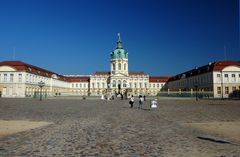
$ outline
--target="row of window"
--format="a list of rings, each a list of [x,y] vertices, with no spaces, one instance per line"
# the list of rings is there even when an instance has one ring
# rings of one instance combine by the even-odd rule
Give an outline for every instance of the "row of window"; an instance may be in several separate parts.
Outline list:
[[[14,74],[5,74],[1,75],[0,73],[0,81],[5,82],[14,82]],[[22,82],[22,74],[18,74],[18,82]],[[2,77],[3,75],[3,79]]]
[[[72,83],[72,88],[87,88],[87,83]]]
[[[22,82],[23,80],[23,75],[21,74],[16,74],[10,73],[12,74],[5,74],[7,73],[3,74],[3,78],[1,78],[1,73],[0,76],[0,80],[2,80],[2,82],[15,82],[13,81]],[[46,80],[43,82],[45,82],[49,79],[42,77],[38,76],[38,77],[34,75],[28,74],[26,74],[26,82],[39,82],[41,80]],[[17,75],[17,80],[14,80],[14,76]]]
[[[212,81],[211,76],[212,75],[201,75],[203,76],[199,76],[185,79],[184,80],[180,80],[172,82],[172,85],[175,86],[179,87],[180,86],[192,86],[199,85],[211,82]]]
[[[222,94],[222,88],[221,87],[217,87],[217,94]],[[225,87],[225,92],[223,93],[228,94],[229,94],[229,87]],[[232,92],[236,90],[236,87],[234,85],[232,88]],[[239,88],[240,90],[240,85]]]
[[[230,74],[232,75],[229,74],[224,74],[224,77],[227,78],[229,77],[229,75],[233,78],[236,78],[236,74]],[[217,74],[217,78],[221,78],[221,74]],[[238,74],[238,75],[240,79],[240,74]]]
[[[121,80],[117,80],[119,81],[117,83],[116,80],[113,80],[112,85],[113,89],[115,87],[127,87],[127,82],[125,79],[122,84]],[[130,81],[129,86],[131,88],[148,88],[147,83],[131,83]],[[98,83],[92,83],[92,88],[106,88],[106,84],[104,83],[103,82],[101,87],[99,86],[102,84]],[[149,88],[162,88],[164,84],[156,83],[157,84],[153,83],[155,84],[149,84]]]
[[[224,79],[223,77],[224,81],[223,79],[224,82],[229,82],[231,80],[231,82],[236,82],[236,74],[224,74]],[[221,74],[217,74],[217,82],[221,82],[222,78],[221,79]],[[239,79],[240,81],[240,74],[238,74]],[[231,79],[229,79],[230,77]]]
[[[100,83],[96,83],[96,87],[94,82],[93,84],[92,82],[92,88],[101,88],[106,88],[106,84],[104,83],[101,84],[101,87],[100,87]]]
[[[23,77],[24,75],[20,73],[5,73],[1,74],[0,72],[0,82],[9,82],[11,83],[16,82],[20,83],[24,81]],[[41,81],[45,82],[45,85],[49,85],[50,83],[51,78],[43,77],[44,76],[39,76],[31,74],[27,74],[25,75],[26,81],[25,79],[26,83],[36,83],[36,84]],[[68,82],[63,81],[59,80],[55,80],[52,85],[55,86],[63,87],[62,86],[66,87],[70,87],[69,86]]]
[[[137,80],[142,81],[146,81],[149,79],[145,78],[130,78],[129,81],[139,81]],[[105,81],[108,79],[104,78],[93,78],[90,80],[95,81]]]
[[[42,77],[43,76],[38,76],[30,74],[26,74],[26,82],[35,83],[37,83],[41,81],[45,82],[45,84],[48,84],[50,80],[50,78]]]
[[[122,67],[121,63],[118,63],[118,70],[121,70],[122,68]],[[116,64],[115,63],[111,64],[113,65],[113,71],[117,70],[116,69]],[[125,71],[127,68],[127,67],[126,63],[124,63],[123,68]]]

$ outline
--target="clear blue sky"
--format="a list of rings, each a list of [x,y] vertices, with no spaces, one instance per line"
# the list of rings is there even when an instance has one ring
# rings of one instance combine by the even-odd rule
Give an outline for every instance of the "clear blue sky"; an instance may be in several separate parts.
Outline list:
[[[91,74],[97,71],[109,71],[110,67],[110,52],[116,48],[117,33],[120,32],[124,47],[129,53],[129,71],[143,71],[151,75],[173,75],[190,69],[196,66],[203,65],[218,60],[224,60],[224,45],[226,45],[226,58],[229,60],[240,60],[239,37],[239,0],[54,0],[0,0],[0,60],[12,60],[13,56],[13,47],[15,47],[16,55],[16,60],[21,60],[34,65],[63,74]]]

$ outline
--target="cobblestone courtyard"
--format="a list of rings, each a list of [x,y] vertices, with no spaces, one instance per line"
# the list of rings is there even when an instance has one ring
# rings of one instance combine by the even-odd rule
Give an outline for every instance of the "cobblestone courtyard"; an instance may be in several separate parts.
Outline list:
[[[24,120],[52,122],[53,124],[43,127],[0,137],[0,156],[58,156],[121,156],[180,156],[187,157],[194,156],[205,157],[209,156],[218,157],[240,157],[240,141],[235,139],[227,138],[232,143],[223,143],[200,139],[199,136],[208,136],[207,133],[193,128],[187,127],[185,123],[218,122],[223,122],[240,121],[240,106],[238,101],[201,100],[197,102],[193,100],[164,99],[159,101],[158,109],[148,110],[149,101],[145,102],[144,106],[146,109],[137,109],[136,103],[133,109],[129,108],[128,100],[116,100],[110,101],[92,100],[70,99],[48,99],[41,102],[35,99],[0,99],[0,120]]]

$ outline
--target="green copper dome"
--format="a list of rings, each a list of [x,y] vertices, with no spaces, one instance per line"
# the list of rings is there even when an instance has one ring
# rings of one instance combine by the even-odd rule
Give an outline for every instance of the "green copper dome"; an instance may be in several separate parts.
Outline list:
[[[118,58],[123,59],[124,58],[128,59],[128,52],[122,48],[122,42],[120,37],[120,33],[118,33],[117,47],[116,48],[111,54],[111,59],[117,59]]]
[[[128,52],[123,49],[118,49],[118,48],[114,50],[111,54],[111,58],[113,59],[120,58],[120,59],[124,58],[128,58]]]

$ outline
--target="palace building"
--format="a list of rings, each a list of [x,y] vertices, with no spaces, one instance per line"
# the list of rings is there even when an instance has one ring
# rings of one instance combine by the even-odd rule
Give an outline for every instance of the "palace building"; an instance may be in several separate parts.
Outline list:
[[[180,96],[183,92],[192,94],[196,92],[211,93],[210,96],[216,98],[227,98],[232,93],[237,90],[240,90],[240,62],[236,61],[217,61],[176,75],[172,77],[164,76],[151,76],[143,72],[133,72],[129,71],[128,56],[128,52],[124,49],[119,33],[115,50],[110,53],[110,71],[102,72],[95,72],[94,74],[85,76],[81,75],[63,75],[20,61],[4,61],[0,62],[0,97],[34,97],[40,93],[40,90],[46,96],[66,95],[67,96],[96,96],[105,95],[109,96],[123,94],[126,96],[134,95],[135,96],[143,95],[152,96],[160,95],[162,93],[167,93],[168,97],[171,92],[175,92]],[[39,82],[44,83],[42,88],[39,87]]]
[[[170,78],[167,82],[165,88],[165,90],[172,91],[177,91],[180,93],[185,92],[187,91],[191,93],[196,93],[193,91],[197,91],[200,93],[211,93],[211,97],[218,98],[228,98],[230,94],[237,90],[240,90],[240,62],[238,61],[218,61],[211,63],[211,62],[206,65],[199,67],[197,67],[193,69],[183,73],[177,75]]]
[[[0,62],[0,93],[2,97],[33,97],[40,92],[39,82],[41,81],[45,83],[45,86],[41,89],[45,96],[64,95],[98,96],[103,95],[113,95],[124,94],[128,96],[132,95],[136,96],[141,95],[157,95],[163,88],[170,77],[166,76],[150,76],[142,72],[129,72],[128,67],[128,53],[123,47],[121,39],[118,33],[118,37],[116,49],[111,53],[110,58],[110,71],[104,72],[96,72],[92,75],[83,76],[79,75],[61,75],[55,72],[50,71],[30,64],[25,63],[21,61],[4,61]]]

